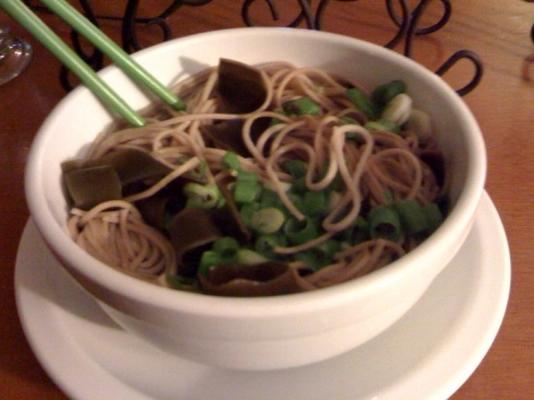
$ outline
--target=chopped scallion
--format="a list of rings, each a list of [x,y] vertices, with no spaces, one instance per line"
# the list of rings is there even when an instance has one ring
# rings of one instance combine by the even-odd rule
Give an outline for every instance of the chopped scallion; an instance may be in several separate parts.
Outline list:
[[[240,210],[240,215],[243,222],[246,226],[250,227],[251,223],[252,216],[256,211],[260,209],[260,205],[257,203],[250,203],[246,204],[243,204],[243,205]]]
[[[260,184],[256,181],[258,180],[241,179],[241,171],[239,177],[235,184],[234,189],[234,198],[237,203],[249,203],[253,202],[259,198],[262,189]]]
[[[350,246],[356,244],[363,242],[369,239],[369,224],[366,219],[361,216],[358,216],[353,224],[348,228],[344,230],[335,236],[336,239],[341,241],[345,243]]]
[[[423,140],[427,139],[431,136],[432,132],[432,122],[431,118],[427,113],[417,109],[412,108],[412,110],[407,122],[406,123],[406,129],[411,132],[415,134],[418,138]]]
[[[303,194],[307,189],[305,177],[295,178],[291,186],[291,191],[294,193]]]
[[[300,160],[288,160],[284,162],[283,161],[282,168],[283,168],[285,172],[289,173],[295,179],[304,177],[305,176],[307,172],[308,166],[304,161]]]
[[[302,262],[309,268],[316,271],[329,264],[331,260],[325,260],[324,258],[317,254],[317,252],[312,250],[313,251],[307,251],[298,253],[294,256],[296,260]]]
[[[225,260],[230,259],[234,257],[239,248],[239,244],[236,239],[231,237],[227,236],[219,239],[215,241],[212,247],[212,250],[220,254],[221,258]]]
[[[388,120],[400,126],[404,124],[408,119],[411,114],[412,106],[412,100],[407,94],[401,93],[396,96],[387,104],[382,113],[381,116],[382,119]]]
[[[413,235],[419,234],[428,230],[428,224],[426,215],[421,205],[416,200],[401,200],[403,201],[398,201],[393,204],[394,209],[397,211],[403,228],[408,234]]]
[[[252,172],[244,171],[242,170],[238,172],[237,180],[242,181],[253,181],[257,182],[260,180],[259,179],[258,175]]]
[[[285,211],[285,208],[277,193],[275,191],[268,189],[263,189],[260,201],[260,208],[274,207],[280,209],[281,211]]]
[[[443,216],[440,209],[436,203],[430,203],[422,207],[427,220],[429,233],[433,231],[438,228],[443,221]]]
[[[352,229],[351,240],[352,244],[357,244],[368,240],[370,227],[368,222],[364,217],[358,216],[356,220]]]
[[[210,209],[220,206],[222,197],[217,185],[211,184],[204,185],[193,182],[190,182],[184,185],[183,192],[188,199],[185,207],[196,208]]]
[[[222,161],[224,166],[228,169],[239,171],[240,167],[240,165],[237,154],[233,152],[227,151],[223,157]]]
[[[324,257],[328,258],[332,258],[336,253],[340,251],[341,247],[341,246],[340,242],[336,241],[337,240],[330,239],[318,246],[317,249],[323,256]]]
[[[406,92],[406,85],[403,81],[395,80],[388,83],[379,86],[374,89],[371,95],[371,99],[376,105],[382,109],[397,95]]]
[[[303,200],[301,196],[297,193],[294,192],[296,191],[291,190],[288,194],[288,198],[299,211],[303,212]]]
[[[194,169],[189,171],[188,174],[190,176],[195,180],[204,181],[206,177],[206,173],[208,168],[207,162],[205,160],[201,160],[197,168]]]
[[[398,134],[402,131],[401,130],[400,126],[386,119],[381,119],[377,121],[370,121],[365,124],[365,128],[369,130],[370,131],[383,131],[390,132]]]
[[[357,88],[350,88],[346,90],[346,94],[350,101],[354,104],[357,109],[365,114],[369,118],[373,120],[377,118],[378,113],[375,106],[369,99],[366,94]]]
[[[252,250],[248,249],[241,249],[237,253],[236,258],[237,264],[249,265],[253,265],[263,263],[268,261],[268,259],[262,255]]]
[[[181,275],[166,274],[165,277],[166,282],[171,288],[175,289],[195,292],[198,291],[198,284],[196,279],[180,276]]]
[[[274,248],[278,246],[287,246],[287,240],[284,235],[279,234],[275,235],[271,234],[269,235],[262,235],[257,238],[255,242],[255,250],[261,254],[265,255],[266,257],[273,258],[277,255],[274,252]]]
[[[198,270],[198,273],[206,276],[208,273],[210,268],[217,265],[221,263],[221,258],[220,254],[215,251],[211,250],[207,250],[202,253]]]
[[[371,210],[369,214],[370,234],[371,238],[382,238],[394,241],[398,240],[402,236],[401,225],[398,214],[392,208],[385,206],[380,206]]]
[[[288,101],[282,105],[285,112],[290,115],[300,115],[298,116],[307,115],[321,115],[321,110],[320,106],[308,97],[303,97]]]
[[[313,216],[320,216],[328,211],[328,203],[326,193],[323,191],[307,191],[304,195],[302,205],[303,211],[306,215]]]
[[[290,242],[296,245],[302,244],[307,242],[317,237],[319,233],[318,231],[317,224],[311,218],[307,218],[301,222],[295,219],[290,219],[285,223],[284,228],[284,232]]]
[[[258,232],[262,234],[271,234],[277,232],[281,228],[285,221],[285,217],[283,213],[279,209],[272,207],[261,209],[253,213],[251,219],[250,224],[253,229]]]

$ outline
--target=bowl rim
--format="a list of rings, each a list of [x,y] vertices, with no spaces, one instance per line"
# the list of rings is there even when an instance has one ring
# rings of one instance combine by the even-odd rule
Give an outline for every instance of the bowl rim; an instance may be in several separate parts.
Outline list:
[[[455,239],[465,235],[473,218],[483,191],[486,172],[486,151],[481,131],[469,108],[451,87],[431,71],[414,61],[391,50],[363,40],[338,34],[291,28],[267,27],[244,27],[205,32],[175,39],[146,48],[132,55],[137,59],[142,59],[159,50],[176,49],[185,44],[215,37],[262,36],[268,35],[278,41],[280,37],[287,41],[288,35],[324,42],[333,42],[350,46],[356,51],[367,51],[414,70],[424,79],[446,94],[454,113],[465,127],[467,143],[468,167],[465,186],[460,193],[456,205],[439,228],[414,250],[383,268],[359,278],[326,288],[302,293],[265,297],[240,298],[212,296],[164,288],[127,275],[108,266],[91,256],[76,245],[68,236],[64,228],[56,221],[48,207],[40,179],[46,139],[50,136],[50,126],[68,104],[82,96],[92,95],[82,84],[62,99],[47,117],[39,129],[31,146],[25,176],[26,199],[31,215],[39,230],[54,253],[59,255],[79,273],[87,279],[133,302],[176,312],[209,316],[256,319],[313,312],[341,305],[358,298],[365,297],[380,288],[388,287],[403,279],[408,267],[414,268],[412,260],[429,255],[434,246],[445,245],[452,246]],[[117,67],[110,65],[98,73],[104,78]]]

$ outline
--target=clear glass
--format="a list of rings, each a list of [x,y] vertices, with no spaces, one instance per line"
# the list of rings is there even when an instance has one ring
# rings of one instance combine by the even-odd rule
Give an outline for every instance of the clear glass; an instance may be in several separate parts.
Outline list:
[[[9,28],[5,26],[0,26],[0,85],[5,83],[15,78],[26,68],[30,61],[32,56],[32,48],[29,44],[22,40],[12,36]]]

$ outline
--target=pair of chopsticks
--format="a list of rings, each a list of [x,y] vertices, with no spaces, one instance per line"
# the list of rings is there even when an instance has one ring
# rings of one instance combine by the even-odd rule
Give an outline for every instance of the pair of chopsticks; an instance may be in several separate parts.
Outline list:
[[[0,7],[9,15],[18,22],[36,38],[84,83],[104,104],[108,109],[120,115],[130,124],[137,127],[143,126],[146,121],[134,110],[106,83],[66,44],[37,16],[20,0],[0,0]],[[165,102],[175,109],[184,110],[186,105],[145,69],[134,60],[121,48],[74,8],[66,0],[41,0],[49,9],[71,26],[105,54],[134,81],[150,90]]]

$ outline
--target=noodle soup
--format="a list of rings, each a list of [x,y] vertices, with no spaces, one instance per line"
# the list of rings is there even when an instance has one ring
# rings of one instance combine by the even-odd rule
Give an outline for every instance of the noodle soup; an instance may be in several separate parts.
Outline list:
[[[188,106],[184,112],[157,105],[145,111],[148,122],[144,128],[116,128],[97,137],[83,159],[69,160],[61,166],[70,206],[68,226],[70,235],[78,245],[105,264],[138,278],[176,289],[225,296],[265,296],[309,291],[349,281],[381,268],[415,248],[440,225],[447,211],[446,173],[443,156],[433,134],[430,116],[417,108],[409,94],[411,89],[401,80],[388,81],[368,90],[365,82],[353,82],[320,69],[275,62],[252,66],[233,60],[221,59],[219,65],[178,83],[174,89]]]

